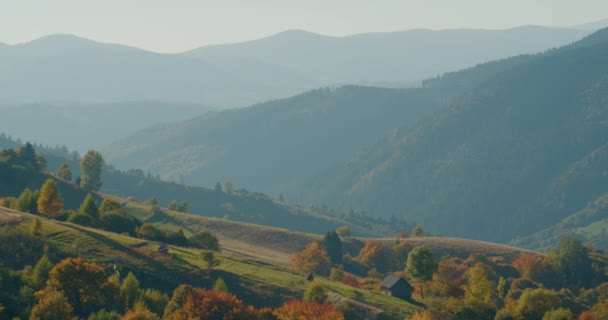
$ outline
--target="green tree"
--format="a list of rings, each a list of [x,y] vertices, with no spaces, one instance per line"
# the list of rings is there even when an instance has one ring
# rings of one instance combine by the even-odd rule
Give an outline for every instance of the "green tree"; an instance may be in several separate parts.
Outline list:
[[[541,288],[537,289],[526,289],[521,296],[517,303],[517,306],[515,310],[516,314],[522,319],[531,320],[542,320],[542,319],[546,312],[560,307],[561,301],[557,293],[544,289]]]
[[[130,271],[127,276],[123,281],[120,287],[120,297],[123,307],[127,309],[133,306],[137,300],[139,295],[140,283],[136,276]]]
[[[104,214],[104,213],[108,213],[125,214],[126,213],[124,209],[120,203],[110,198],[106,197],[105,197],[98,209],[99,213]]]
[[[406,266],[406,271],[415,279],[419,282],[421,298],[424,298],[423,289],[423,282],[427,281],[432,279],[433,273],[437,268],[438,264],[431,250],[428,247],[420,246],[413,249],[408,255]]]
[[[588,250],[583,245],[580,239],[576,238],[566,237],[562,239],[562,240],[558,249],[551,252],[549,256],[557,268],[566,278],[568,285],[578,287],[590,287],[594,277],[591,260],[589,257]]]
[[[224,292],[228,293],[229,291],[227,286],[224,280],[220,277],[215,281],[215,282],[213,286],[213,291],[218,292]]]
[[[80,186],[86,190],[97,191],[101,188],[102,184],[101,177],[101,172],[104,165],[104,161],[101,153],[97,151],[93,150],[89,150],[85,155],[81,161],[80,165],[81,169]]]
[[[182,201],[179,205],[177,209],[177,211],[181,212],[186,213],[189,211],[189,203],[186,201]]]
[[[543,320],[573,320],[575,319],[574,314],[570,310],[563,308],[560,308],[552,310],[546,312],[542,319]]]
[[[158,199],[157,201],[156,197],[152,197],[146,202],[149,204],[153,206],[157,206],[158,204]]]
[[[39,170],[36,153],[34,147],[31,143],[27,142],[16,151],[20,164],[21,163],[25,164],[30,170]]]
[[[48,255],[43,255],[38,261],[35,266],[33,270],[33,274],[32,276],[34,283],[37,288],[41,288],[47,280],[49,275],[50,270],[53,268],[53,265],[47,256]]]
[[[323,241],[322,246],[325,249],[333,264],[338,264],[342,262],[343,246],[339,236],[335,231],[327,232],[325,236]]]
[[[57,217],[63,207],[63,199],[55,183],[52,179],[47,179],[41,189],[39,197],[37,201],[37,211],[49,217]]]
[[[39,218],[35,218],[32,224],[31,230],[31,234],[34,236],[38,236],[41,235],[42,231],[42,223],[40,219]]]
[[[57,172],[57,176],[65,180],[70,181],[72,180],[72,173],[67,163],[62,163]]]
[[[99,219],[99,210],[95,201],[92,195],[93,194],[88,193],[80,207],[78,211],[80,214],[84,214],[90,216],[95,219]]]
[[[172,200],[169,204],[167,208],[170,210],[174,211],[178,211],[178,202],[176,200]]]
[[[412,236],[415,237],[420,237],[424,236],[424,232],[423,228],[419,225],[416,225],[414,229],[412,231]]]
[[[214,268],[220,265],[220,260],[217,259],[212,251],[203,251],[201,254],[202,257],[206,267],[210,271]]]
[[[216,183],[214,189],[215,192],[218,193],[222,192],[222,187],[219,181],[217,182]]]
[[[339,265],[338,268],[332,268],[331,271],[330,276],[330,280],[337,281],[342,281],[345,275],[344,271],[344,267],[343,265]]]
[[[220,251],[220,246],[218,238],[209,232],[203,231],[192,235],[188,240],[190,244],[198,248],[214,251]]]
[[[309,302],[315,302],[320,304],[324,303],[328,296],[326,291],[315,279],[310,285],[305,292],[304,297],[304,301]]]
[[[40,193],[37,191],[33,191],[28,188],[26,188],[20,195],[14,205],[13,209],[23,212],[33,213],[37,213],[37,201],[39,197]]]

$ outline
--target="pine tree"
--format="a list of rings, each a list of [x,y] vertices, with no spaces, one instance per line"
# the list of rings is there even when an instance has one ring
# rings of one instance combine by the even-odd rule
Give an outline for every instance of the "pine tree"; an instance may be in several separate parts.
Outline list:
[[[48,179],[41,188],[40,195],[37,202],[37,209],[40,213],[53,218],[58,216],[60,211],[63,207],[63,199],[61,194],[58,189],[56,184],[52,179]]]

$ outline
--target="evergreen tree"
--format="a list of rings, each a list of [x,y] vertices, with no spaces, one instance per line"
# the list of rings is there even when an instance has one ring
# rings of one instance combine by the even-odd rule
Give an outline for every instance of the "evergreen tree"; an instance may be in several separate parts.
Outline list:
[[[92,195],[89,192],[85,198],[78,211],[80,214],[84,214],[89,216],[95,219],[99,219],[99,211],[96,203]]]
[[[213,286],[213,291],[218,292],[224,292],[228,293],[229,291],[227,286],[224,280],[220,277],[215,281],[215,282]]]
[[[100,189],[102,184],[101,179],[101,172],[104,165],[104,161],[102,156],[100,152],[93,150],[89,150],[86,154],[81,161],[80,165],[81,169],[80,186],[86,190],[97,191]]]
[[[322,244],[324,249],[325,249],[333,264],[339,264],[342,262],[343,250],[343,246],[339,236],[335,231],[330,231],[332,232],[327,232],[325,236]]]
[[[37,201],[37,211],[49,217],[57,217],[59,213],[63,207],[63,199],[55,183],[52,179],[48,179],[41,188],[40,195]]]
[[[38,169],[38,166],[36,153],[34,147],[31,143],[27,142],[17,150],[17,155],[20,162],[23,163],[31,169]]]

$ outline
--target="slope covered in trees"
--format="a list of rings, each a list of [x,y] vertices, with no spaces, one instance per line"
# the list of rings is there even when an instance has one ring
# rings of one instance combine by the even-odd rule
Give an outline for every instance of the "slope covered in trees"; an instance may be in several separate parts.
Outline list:
[[[501,72],[451,104],[449,108],[413,125],[405,125],[380,142],[369,147],[349,162],[326,171],[308,185],[308,199],[344,208],[364,208],[378,215],[398,215],[421,223],[430,230],[441,234],[504,241],[528,234],[556,223],[606,192],[605,157],[603,151],[607,142],[608,129],[606,125],[608,88],[608,28],[572,45],[532,57],[525,57],[525,61]]]
[[[182,178],[189,184],[210,186],[216,182],[230,179],[239,187],[279,194],[335,162],[343,161],[364,145],[371,143],[391,129],[406,121],[410,122],[441,107],[459,88],[451,90],[425,89],[389,89],[348,86],[335,89],[318,89],[287,99],[273,101],[242,109],[210,113],[206,115],[186,121],[149,127],[114,143],[104,151],[109,161],[120,168],[139,168],[156,173],[160,173],[161,177],[176,180]]]
[[[153,202],[159,206],[168,207],[173,210],[187,211],[202,215],[247,222],[257,223],[300,231],[321,233],[345,225],[350,226],[355,234],[365,236],[376,236],[393,235],[404,230],[408,230],[412,227],[404,219],[379,219],[360,214],[338,214],[328,209],[307,208],[291,204],[280,199],[273,198],[261,193],[253,192],[240,188],[236,190],[229,189],[223,190],[218,184],[215,189],[185,185],[166,181],[145,174],[143,170],[132,169],[127,171],[121,171],[107,165],[102,167],[101,178],[101,193],[130,197],[135,200]],[[82,184],[81,160],[77,153],[71,152],[65,147],[50,148],[37,145],[34,149],[42,155],[49,171],[54,173],[67,166],[72,174],[72,180]],[[26,175],[20,175],[16,178],[0,180],[0,189],[6,196],[19,197],[25,188],[38,189],[49,175],[36,168]],[[61,179],[57,182],[69,189],[78,190],[78,196],[74,200],[66,199],[66,208],[77,209],[86,195],[84,191]],[[0,147],[16,147],[22,144],[0,134]],[[11,170],[0,174],[14,174],[15,169],[8,166]]]

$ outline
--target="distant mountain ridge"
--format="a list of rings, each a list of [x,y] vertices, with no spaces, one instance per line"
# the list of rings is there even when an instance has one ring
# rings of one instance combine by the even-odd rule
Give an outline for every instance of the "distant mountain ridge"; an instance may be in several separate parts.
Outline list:
[[[413,125],[406,125],[388,135],[384,140],[366,149],[350,160],[325,171],[307,184],[307,200],[341,208],[362,208],[379,215],[398,215],[418,222],[434,231],[447,235],[465,236],[502,242],[541,230],[584,208],[586,204],[607,192],[605,146],[608,141],[608,29],[603,29],[577,43],[539,55],[515,58],[514,65],[499,72],[451,104],[449,108]]]
[[[0,46],[0,101],[11,101],[15,103],[49,102],[96,103],[112,103],[120,101],[156,101],[168,103],[194,103],[217,107],[241,107],[271,99],[283,98],[319,87],[349,84],[377,84],[386,83],[392,86],[411,86],[425,78],[474,65],[478,63],[519,54],[542,51],[577,40],[590,32],[586,30],[536,27],[525,27],[502,30],[418,30],[363,34],[344,37],[330,37],[302,31],[289,31],[265,38],[236,44],[208,46],[180,54],[161,54],[118,44],[105,44],[69,35],[51,35],[27,43]]]

